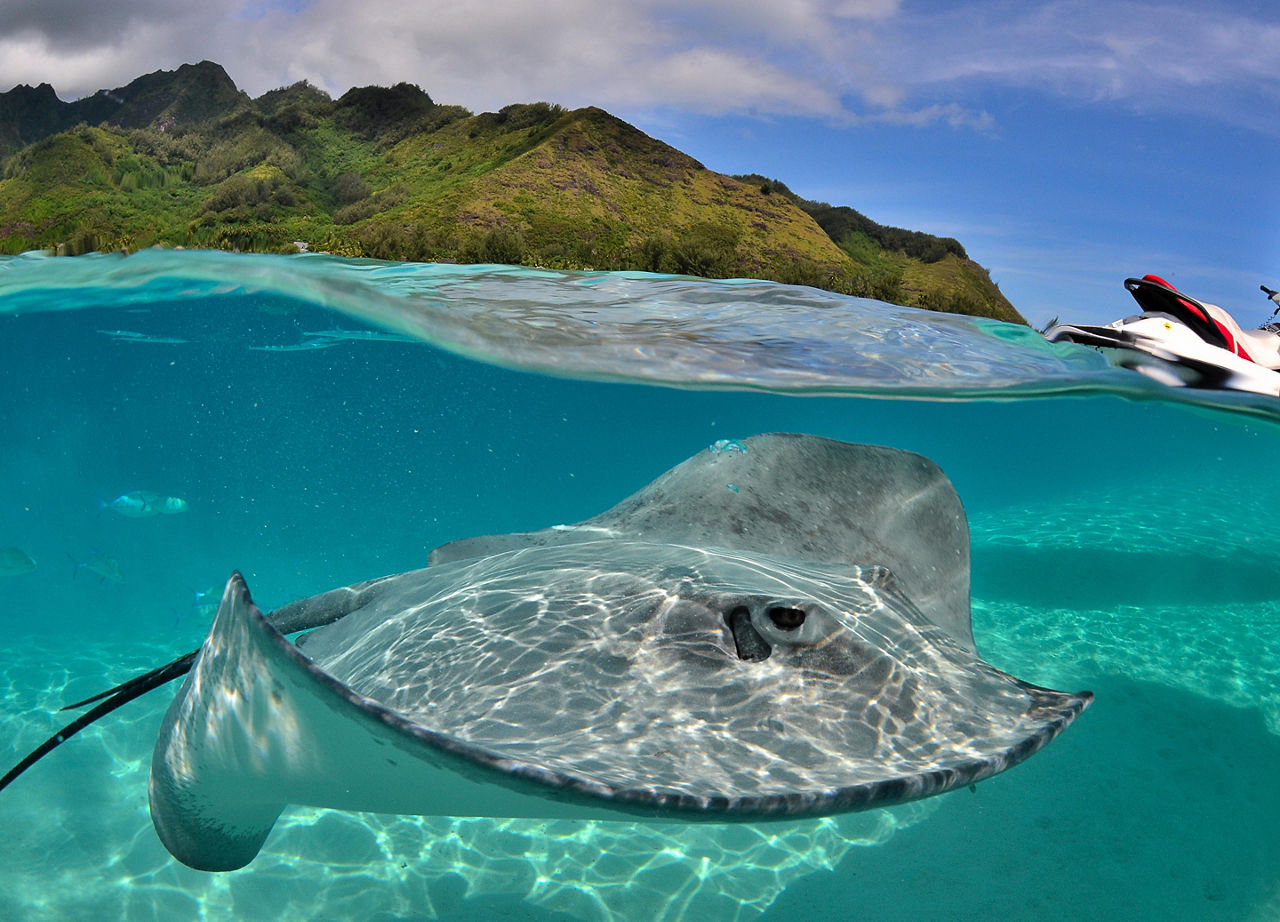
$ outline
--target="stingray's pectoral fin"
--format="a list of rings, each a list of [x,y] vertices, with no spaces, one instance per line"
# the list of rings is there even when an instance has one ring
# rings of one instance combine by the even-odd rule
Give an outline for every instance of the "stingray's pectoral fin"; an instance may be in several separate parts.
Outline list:
[[[228,581],[211,628],[191,670],[164,718],[153,755],[149,791],[152,820],[161,840],[175,858],[198,870],[221,871],[242,868],[257,855],[282,810],[288,803],[341,802],[343,753],[367,748],[380,729],[333,679],[314,666],[274,625],[294,632],[338,619],[370,598],[360,587],[349,587],[287,605],[266,619],[253,602],[243,577],[236,571]]]
[[[270,756],[271,740],[253,738],[268,733],[273,719],[270,713],[271,689],[255,690],[254,685],[273,683],[270,666],[252,646],[245,655],[246,642],[250,640],[253,620],[263,621],[238,571],[228,581],[213,626],[188,677],[166,714],[153,755],[149,793],[153,823],[163,843],[178,860],[199,870],[231,870],[244,866],[257,854],[286,802],[266,796],[249,785],[237,785],[237,774],[227,770],[243,760]]]
[[[426,812],[434,806],[442,813],[452,800],[439,779],[440,761],[450,757],[423,745],[392,713],[363,698],[318,667],[265,618],[252,601],[243,577],[235,572],[228,583],[210,631],[194,665],[164,718],[153,755],[149,791],[152,820],[161,840],[175,858],[194,869],[216,871],[238,869],[254,859],[286,804],[304,804],[388,812]]]
[[[149,795],[153,823],[161,840],[175,858],[198,870],[218,871],[240,869],[257,855],[283,808],[290,803],[341,803],[351,792],[351,771],[344,772],[345,756],[368,760],[370,746],[384,749],[379,736],[386,731],[343,686],[317,668],[274,625],[297,631],[339,618],[369,598],[357,586],[294,603],[266,619],[253,602],[243,577],[236,571],[228,582],[208,635],[162,723],[152,760]]]

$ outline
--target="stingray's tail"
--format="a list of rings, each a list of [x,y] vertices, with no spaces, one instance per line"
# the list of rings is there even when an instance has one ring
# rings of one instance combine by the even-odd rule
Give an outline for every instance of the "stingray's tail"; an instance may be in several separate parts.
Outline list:
[[[132,700],[185,674],[190,670],[199,650],[188,653],[165,665],[129,680],[113,688],[62,708],[61,710],[75,709],[97,701],[102,702],[67,725],[25,757],[0,779],[1,791],[40,759],[66,740],[94,722]]]

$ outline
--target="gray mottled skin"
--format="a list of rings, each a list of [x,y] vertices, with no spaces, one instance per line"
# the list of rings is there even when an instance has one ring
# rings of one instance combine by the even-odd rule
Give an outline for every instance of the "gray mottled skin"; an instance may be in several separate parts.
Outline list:
[[[431,552],[432,564],[524,546],[539,546],[616,535],[657,542],[747,550],[797,561],[842,566],[882,566],[893,572],[914,604],[958,641],[973,650],[969,608],[969,541],[964,509],[952,485],[936,464],[921,455],[888,448],[793,434],[766,434],[746,440],[747,451],[704,451],[685,461],[607,511],[581,523],[522,534],[478,537],[452,542]]]
[[[702,452],[598,517],[576,525],[454,542],[434,551],[428,568],[338,589],[285,607],[263,620],[238,575],[232,580],[201,656],[165,720],[153,762],[151,808],[161,837],[176,856],[195,867],[224,870],[250,861],[287,802],[390,812],[556,817],[654,816],[669,820],[766,819],[837,812],[905,801],[985,778],[1029,756],[1060,732],[1091,699],[1030,686],[984,663],[974,648],[968,613],[968,539],[961,502],[937,465],[915,454],[806,436],[764,435],[745,440],[746,451]],[[316,627],[295,647],[278,632]]]

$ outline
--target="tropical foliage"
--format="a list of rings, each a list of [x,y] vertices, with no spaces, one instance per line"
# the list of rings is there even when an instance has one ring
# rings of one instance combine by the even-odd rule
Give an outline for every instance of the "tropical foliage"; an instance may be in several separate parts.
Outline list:
[[[50,247],[66,254],[157,245],[285,252],[304,247],[352,256],[524,264],[560,268],[634,269],[715,277],[761,277],[902,303],[1021,320],[980,266],[968,260],[959,242],[877,224],[853,210],[802,200],[776,180],[721,175],[598,108],[571,111],[546,103],[520,104],[477,116],[457,106],[439,105],[415,85],[354,88],[335,100],[305,81],[250,100],[216,64],[207,62],[142,77],[125,87],[64,104],[47,85],[0,94],[0,253]]]

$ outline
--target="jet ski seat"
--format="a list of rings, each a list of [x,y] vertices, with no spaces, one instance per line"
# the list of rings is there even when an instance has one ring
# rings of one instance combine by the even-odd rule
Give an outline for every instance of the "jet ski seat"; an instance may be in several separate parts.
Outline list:
[[[1230,314],[1218,306],[1201,302],[1180,292],[1165,280],[1155,275],[1146,275],[1142,279],[1126,278],[1125,285],[1145,313],[1163,312],[1171,315],[1184,323],[1207,342],[1269,369],[1280,370],[1280,335],[1266,330],[1243,330]]]

